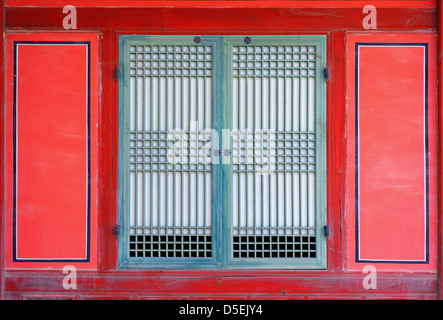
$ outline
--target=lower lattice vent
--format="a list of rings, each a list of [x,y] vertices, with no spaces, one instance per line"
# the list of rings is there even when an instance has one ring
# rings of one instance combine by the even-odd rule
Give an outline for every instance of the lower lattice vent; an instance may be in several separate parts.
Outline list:
[[[187,258],[212,258],[212,236],[208,235],[131,235],[129,238],[129,245],[130,249],[129,254],[130,257],[147,257],[151,258],[160,257]]]
[[[233,236],[233,257],[236,258],[316,258],[316,247],[315,236],[297,236],[275,235],[253,235]]]

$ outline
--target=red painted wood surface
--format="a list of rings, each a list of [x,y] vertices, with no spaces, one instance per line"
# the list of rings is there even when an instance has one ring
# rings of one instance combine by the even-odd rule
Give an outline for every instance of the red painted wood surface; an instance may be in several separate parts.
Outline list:
[[[424,128],[425,127],[424,84],[425,53],[423,47],[395,48],[361,48],[360,57],[362,63],[360,73],[362,79],[378,79],[378,81],[369,81],[375,85],[360,91],[361,105],[360,124],[361,186],[371,186],[360,189],[360,199],[361,225],[363,226],[361,244],[361,259],[373,259],[411,261],[426,261],[427,230],[426,214],[428,210],[426,202],[426,164]],[[385,145],[374,141],[390,141]],[[394,120],[398,130],[392,130]],[[364,217],[364,211],[372,213]],[[392,84],[401,84],[400,88]],[[398,57],[406,57],[399,61]],[[378,242],[381,237],[384,242]],[[387,242],[394,245],[387,246]],[[435,105],[429,107],[435,109]]]
[[[5,64],[4,63],[4,2],[0,2],[0,31],[1,35],[0,40],[0,46],[3,50],[0,50],[0,74],[4,75]],[[4,179],[0,179],[0,243],[4,243],[4,223],[5,219],[4,208]],[[3,135],[4,129],[4,114],[3,110],[4,102],[4,86],[5,84],[3,75],[0,79],[0,100],[1,104],[0,121],[0,130]],[[3,246],[0,249],[0,299],[4,299],[4,251]],[[0,139],[0,169],[3,174],[4,171],[4,139]]]
[[[103,30],[99,35],[100,40],[99,52],[101,79],[101,93],[99,117],[99,157],[98,210],[99,214],[98,219],[98,270],[112,270],[116,268],[117,262],[117,239],[113,233],[114,227],[117,223],[118,211],[118,206],[117,202],[118,194],[118,103],[118,83],[115,77],[115,70],[118,65],[118,38],[116,34],[113,30]]]
[[[279,34],[328,32],[334,29],[342,29],[364,31],[362,23],[363,19],[366,15],[362,13],[362,8],[212,8],[88,8],[78,7],[77,12],[77,24],[78,30],[94,30],[106,28],[113,28],[117,30],[123,30],[127,33],[167,33],[190,34],[258,34],[262,33]],[[437,22],[436,8],[378,8],[377,13],[377,26],[379,30],[414,30],[435,29]],[[10,29],[35,28],[49,28],[63,31],[62,21],[65,16],[62,12],[62,7],[53,8],[6,7],[6,27]]]
[[[438,101],[438,113],[437,115],[439,124],[438,129],[438,207],[438,239],[437,237],[438,247],[437,253],[438,259],[438,264],[437,268],[438,276],[438,299],[443,299],[443,216],[442,218],[443,210],[443,179],[442,175],[443,169],[443,158],[442,154],[443,150],[443,128],[441,124],[443,120],[443,6],[440,0],[438,7],[438,46],[437,50],[438,70],[438,85],[437,89]]]
[[[6,99],[6,154],[5,173],[6,189],[5,210],[6,214],[5,255],[7,268],[62,268],[69,263],[79,268],[96,268],[97,198],[97,106],[98,99],[97,66],[97,35],[44,34],[29,34],[6,35],[6,76],[8,80]],[[90,52],[84,43],[75,44],[74,41],[90,41]],[[14,41],[42,41],[19,44],[14,48]],[[14,67],[16,78],[14,82]]]
[[[16,137],[17,141],[16,160],[17,199],[16,212],[16,258],[20,260],[27,259],[87,259],[88,217],[88,138],[86,134],[88,127],[88,83],[88,49],[86,45],[52,44],[19,44],[16,48],[17,59]]]
[[[362,282],[367,273],[347,271],[347,231],[349,227],[346,221],[347,203],[346,194],[347,152],[346,115],[346,36],[348,31],[362,31],[362,8],[265,8],[186,8],[182,9],[164,8],[94,8],[78,7],[78,32],[71,30],[71,34],[81,35],[86,30],[99,33],[99,62],[100,68],[98,146],[98,213],[97,271],[78,271],[78,289],[66,291],[62,286],[63,277],[67,276],[60,271],[40,270],[9,270],[4,271],[5,299],[50,298],[67,298],[78,299],[101,298],[150,299],[158,298],[187,299],[197,298],[280,299],[330,299],[393,298],[416,299],[435,299],[437,295],[437,274],[433,272],[378,272],[378,290],[363,289]],[[164,271],[116,270],[117,254],[117,240],[112,231],[118,215],[117,199],[118,109],[117,83],[113,75],[117,64],[118,35],[130,33],[149,34],[174,34],[328,34],[328,64],[331,70],[331,77],[328,83],[328,195],[328,222],[331,228],[331,235],[328,241],[328,271],[284,271],[278,270],[264,271],[236,270],[224,271],[188,270]],[[27,8],[19,6],[6,8],[6,27],[9,32],[26,30],[31,34],[38,31],[64,31],[62,25],[62,4],[54,8]],[[436,10],[432,6],[427,8],[379,8],[378,30],[410,31],[414,32],[431,31],[436,28],[437,22]]]
[[[363,279],[367,275],[359,272],[325,272],[257,271],[189,271],[183,270],[179,272],[155,270],[148,272],[103,272],[99,274],[92,272],[77,272],[77,290],[64,290],[62,284],[65,274],[58,272],[37,273],[9,271],[6,278],[7,298],[15,299],[39,297],[96,298],[116,297],[130,299],[246,299],[369,299],[384,298],[421,299],[436,299],[436,274],[424,273],[411,273],[407,275],[395,272],[387,273],[380,272],[377,277],[377,290],[370,290],[363,288]]]
[[[425,128],[428,124],[425,118],[425,52],[424,47],[367,47],[360,47],[360,58],[359,72],[360,78],[359,103],[359,167],[360,195],[359,199],[360,235],[360,260],[377,260],[426,261],[426,232],[427,226],[426,181]]]
[[[327,157],[332,160],[327,162],[327,169],[328,195],[335,195],[333,196],[328,196],[328,223],[331,235],[328,241],[328,267],[330,271],[343,270],[345,264],[343,253],[346,252],[346,242],[345,233],[341,231],[345,229],[344,221],[341,217],[345,216],[346,204],[346,147],[346,94],[346,82],[342,80],[346,78],[346,41],[347,35],[344,30],[331,32],[328,38],[328,66],[330,66],[331,76],[327,84],[327,101],[328,105],[327,112],[328,130],[327,134],[328,138],[327,145]]]
[[[85,7],[104,7],[108,6],[119,7],[208,7],[299,7],[362,7],[368,5],[368,1],[350,0],[284,0],[238,1],[230,0],[226,1],[216,0],[201,0],[193,1],[185,0],[153,1],[141,0],[137,1],[131,0],[73,0],[68,3],[71,5]],[[405,0],[399,5],[399,0],[390,1],[382,0],[373,0],[370,4],[377,7],[436,7],[436,0]],[[6,0],[6,6],[44,6],[48,7],[59,6],[65,6],[66,2],[62,0]]]
[[[436,109],[436,39],[434,34],[413,35],[365,34],[356,34],[349,37],[348,56],[348,95],[349,99],[348,120],[348,246],[349,268],[359,270],[372,261],[386,261],[386,263],[374,263],[378,270],[436,270],[437,168],[437,132]],[[425,120],[424,70],[425,64],[423,47],[395,47],[395,43],[427,43],[429,48],[428,59],[428,85],[427,118]],[[374,43],[374,47],[360,47],[359,58],[359,95],[355,96],[355,43]],[[409,264],[407,260],[426,261],[426,246],[429,239],[429,263],[421,264]],[[428,131],[428,168],[425,164],[426,158],[425,125]],[[389,43],[393,46],[378,46],[379,43]],[[358,100],[358,115],[355,107]],[[430,219],[426,220],[427,209]],[[357,130],[356,116],[359,118]],[[354,259],[365,261],[356,263]],[[396,263],[390,264],[390,259]]]

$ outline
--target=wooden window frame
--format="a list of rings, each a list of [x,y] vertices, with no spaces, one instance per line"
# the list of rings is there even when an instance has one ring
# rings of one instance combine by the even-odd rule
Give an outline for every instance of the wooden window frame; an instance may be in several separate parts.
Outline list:
[[[234,268],[317,269],[326,269],[326,238],[324,230],[326,223],[326,165],[327,161],[326,152],[326,80],[322,72],[326,66],[326,36],[295,35],[291,36],[252,36],[255,45],[276,46],[310,46],[316,48],[315,85],[315,153],[315,232],[306,237],[300,231],[301,239],[316,237],[315,257],[281,258],[233,258],[233,197],[232,193],[233,173],[232,155],[220,154],[220,163],[212,165],[212,250],[213,254],[211,258],[201,258],[135,257],[129,256],[130,244],[127,239],[139,239],[147,234],[129,234],[129,188],[128,155],[126,151],[129,147],[128,142],[129,105],[130,57],[129,47],[137,45],[154,45],[159,46],[195,44],[192,36],[151,36],[147,35],[127,36],[119,36],[119,65],[122,74],[119,80],[119,139],[121,148],[119,154],[119,224],[122,230],[119,238],[119,268]],[[232,138],[223,134],[224,129],[232,130],[233,88],[233,65],[232,61],[233,47],[245,45],[245,36],[203,36],[197,38],[202,45],[212,46],[213,64],[212,85],[212,125],[222,139],[218,146],[223,149],[224,140]]]

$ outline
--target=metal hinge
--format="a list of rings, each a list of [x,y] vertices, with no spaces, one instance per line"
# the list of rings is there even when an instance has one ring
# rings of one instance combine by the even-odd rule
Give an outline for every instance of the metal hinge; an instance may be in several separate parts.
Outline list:
[[[330,72],[328,67],[327,67],[325,68],[324,69],[324,76],[327,82],[329,80],[330,76]]]
[[[119,80],[121,75],[121,71],[120,67],[116,67],[115,72],[115,77],[118,81]]]
[[[329,238],[330,230],[329,231],[329,227],[327,224],[325,227],[324,225],[324,230],[326,238]]]
[[[114,232],[116,237],[118,237],[120,233],[121,227],[121,226],[117,224],[115,227],[115,228]]]

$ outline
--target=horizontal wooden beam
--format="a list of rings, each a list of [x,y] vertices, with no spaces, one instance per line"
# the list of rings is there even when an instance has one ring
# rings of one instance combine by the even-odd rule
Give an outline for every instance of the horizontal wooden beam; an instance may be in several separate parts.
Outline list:
[[[212,297],[216,296],[231,297],[255,297],[280,298],[302,296],[307,298],[314,297],[370,297],[374,298],[385,297],[406,297],[435,299],[437,294],[437,275],[433,273],[422,273],[378,272],[376,276],[377,289],[364,289],[363,280],[369,274],[357,272],[343,272],[327,273],[323,272],[259,271],[252,273],[245,271],[190,271],[186,270],[176,271],[161,271],[105,272],[99,273],[77,270],[77,288],[68,292],[63,287],[63,280],[66,275],[61,271],[31,271],[6,271],[5,276],[5,295],[9,297],[24,297],[76,295],[91,295],[98,294],[115,297],[120,295],[157,296],[169,294],[186,297],[199,296]]]
[[[356,31],[366,31],[363,27],[363,20],[366,15],[362,12],[362,8],[92,8],[78,7],[77,12],[77,30],[85,30],[109,28],[120,30],[133,30],[137,32],[178,33],[185,27],[188,33],[197,34],[214,34],[221,33],[228,34],[254,32],[260,32],[272,34],[281,34],[304,31],[309,32],[323,32],[333,29],[346,29]],[[435,8],[378,8],[377,13],[377,31],[402,30],[434,30],[437,26],[437,16]],[[63,12],[63,7],[57,8],[6,7],[6,29],[28,29],[63,30],[63,19],[67,16]]]
[[[256,0],[252,1],[248,0],[179,0],[70,0],[69,5],[88,7],[269,7],[327,7],[363,7],[367,5],[368,1],[358,0],[278,0]],[[435,7],[437,0],[403,0],[400,5],[398,0],[372,0],[370,4],[379,7]],[[5,0],[6,6],[11,6],[21,7],[25,6],[36,7],[54,7],[67,5],[65,0]]]

